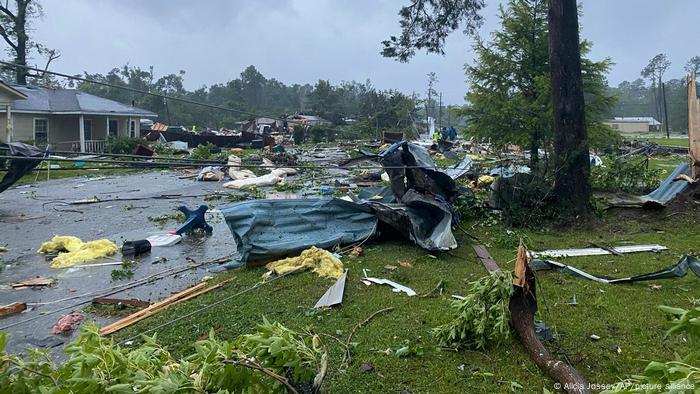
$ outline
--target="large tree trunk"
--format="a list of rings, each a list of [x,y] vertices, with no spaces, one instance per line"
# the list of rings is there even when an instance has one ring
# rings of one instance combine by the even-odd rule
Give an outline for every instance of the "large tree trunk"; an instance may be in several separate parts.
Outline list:
[[[561,212],[576,215],[587,215],[590,211],[589,202],[591,193],[589,181],[590,169],[589,151],[585,121],[583,85],[582,79],[578,27],[578,12],[576,0],[549,0],[548,24],[549,28],[549,54],[554,121],[553,126],[554,136],[555,192]]]
[[[26,66],[27,64],[27,45],[28,37],[26,31],[26,14],[27,8],[31,0],[17,0],[17,14],[14,28],[17,38],[17,45],[15,63],[19,65]],[[27,76],[28,72],[26,69],[17,67],[16,70],[16,83],[22,85],[27,85]]]

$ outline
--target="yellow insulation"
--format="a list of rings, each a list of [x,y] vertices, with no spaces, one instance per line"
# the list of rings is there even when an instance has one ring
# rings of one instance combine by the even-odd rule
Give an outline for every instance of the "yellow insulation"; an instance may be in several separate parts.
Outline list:
[[[38,251],[40,253],[58,253],[58,256],[52,260],[50,266],[53,268],[64,268],[73,266],[82,263],[92,261],[97,259],[115,254],[118,249],[116,244],[106,239],[102,239],[88,242],[84,242],[79,238],[72,236],[60,236],[56,235],[49,241],[42,244]]]
[[[299,256],[287,258],[266,264],[267,268],[279,275],[292,271],[301,271],[311,269],[320,276],[338,279],[344,272],[342,262],[328,251],[314,247],[303,251]]]

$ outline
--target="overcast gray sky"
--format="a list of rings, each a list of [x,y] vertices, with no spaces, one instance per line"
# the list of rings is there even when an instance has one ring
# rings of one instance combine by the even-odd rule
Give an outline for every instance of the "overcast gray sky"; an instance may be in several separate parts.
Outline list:
[[[440,82],[438,87],[447,103],[462,104],[466,88],[463,65],[473,59],[472,40],[457,31],[448,41],[446,56],[418,54],[408,65],[384,58],[379,53],[382,40],[398,32],[398,10],[407,0],[81,0],[41,0],[46,16],[34,26],[36,39],[47,46],[61,50],[63,56],[53,65],[54,70],[69,73],[104,72],[127,63],[143,67],[154,65],[157,75],[186,70],[185,84],[190,89],[235,79],[245,67],[252,64],[268,78],[273,77],[285,83],[313,83],[319,79],[328,79],[335,83],[345,80],[365,81],[368,77],[380,89],[396,88],[407,93],[425,91],[427,72],[436,71]],[[582,36],[593,42],[592,59],[611,57],[616,64],[609,75],[610,84],[617,85],[621,80],[634,80],[651,57],[660,52],[666,52],[672,62],[669,77],[683,76],[683,65],[691,56],[700,54],[697,44],[697,22],[700,6],[699,0],[583,0]],[[498,28],[497,0],[487,0],[482,36]]]

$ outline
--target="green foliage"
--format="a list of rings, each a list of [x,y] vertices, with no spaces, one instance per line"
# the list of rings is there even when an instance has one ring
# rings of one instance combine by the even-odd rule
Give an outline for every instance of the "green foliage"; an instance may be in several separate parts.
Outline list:
[[[623,158],[618,156],[614,156],[605,161],[605,167],[600,166],[591,168],[591,184],[594,189],[615,192],[619,191],[636,194],[642,194],[651,191],[658,187],[662,170],[649,167],[648,159],[630,158]]]
[[[443,48],[448,35],[458,28],[462,27],[465,33],[475,34],[483,19],[478,12],[486,6],[484,0],[461,1],[454,2],[450,1],[416,0],[409,5],[403,7],[399,10],[401,33],[399,37],[390,36],[388,40],[382,41],[383,49],[381,53],[385,57],[394,58],[399,61],[406,62],[414,55],[416,50],[424,49],[429,53],[435,53],[444,54]]]
[[[111,275],[112,280],[129,279],[133,277],[134,273],[132,269],[136,265],[136,261],[132,260],[123,259],[122,265],[120,269],[116,269],[112,270]]]
[[[474,49],[478,56],[475,64],[465,66],[469,87],[467,98],[470,104],[459,112],[470,120],[466,134],[482,139],[487,139],[500,148],[510,144],[516,144],[533,151],[532,162],[537,161],[537,149],[547,149],[552,140],[552,124],[551,95],[548,47],[547,1],[540,0],[509,0],[507,8],[500,7],[501,29],[493,33],[489,40],[477,39]],[[591,147],[606,146],[618,139],[611,129],[601,123],[614,101],[614,97],[607,94],[605,76],[611,64],[609,60],[594,62],[585,58],[585,54],[590,51],[590,44],[585,41],[581,43],[583,80],[586,105],[586,115]]]
[[[140,138],[134,138],[126,136],[120,136],[116,137],[110,137],[107,142],[107,149],[110,153],[127,154],[132,154],[133,150],[140,144],[141,144],[145,141]]]
[[[628,393],[651,392],[676,393],[695,392],[700,388],[700,368],[697,364],[700,360],[700,350],[696,345],[700,337],[700,307],[688,310],[666,306],[658,306],[661,310],[669,315],[674,325],[668,332],[666,336],[684,334],[689,342],[691,351],[684,359],[677,355],[675,360],[664,362],[652,361],[647,364],[641,375],[634,375],[622,381],[609,390],[603,391],[603,393]],[[648,388],[643,391],[643,387]]]
[[[266,78],[252,65],[247,67],[238,78],[190,91],[184,88],[184,71],[159,77],[155,75],[153,67],[146,69],[126,65],[112,70],[105,74],[84,74],[85,78],[122,87],[126,87],[184,98],[217,106],[222,106],[244,112],[282,114],[295,114],[310,108],[314,113],[336,124],[343,124],[343,117],[351,117],[357,120],[371,120],[376,127],[387,127],[408,126],[415,114],[415,99],[395,90],[379,90],[373,87],[370,82],[344,82],[339,85],[332,85],[327,81],[319,81],[316,86],[295,84],[287,85],[273,78]],[[238,128],[235,122],[251,120],[246,115],[195,106],[172,100],[165,101],[159,97],[140,95],[122,89],[90,83],[82,82],[77,85],[79,90],[127,104],[133,103],[137,106],[157,113],[159,118],[172,125],[196,126],[200,128]]]
[[[295,145],[300,145],[304,143],[305,139],[305,128],[297,125],[298,126],[294,126],[293,133],[293,138]]]
[[[213,144],[209,142],[199,145],[192,150],[190,154],[190,158],[197,160],[213,160],[218,158],[218,153],[220,153],[220,149]]]
[[[511,334],[509,323],[510,313],[508,306],[512,290],[512,275],[508,272],[494,272],[469,284],[469,291],[464,300],[454,301],[452,305],[456,310],[456,315],[453,320],[434,329],[433,332],[440,345],[449,347],[482,350],[493,344],[498,344],[510,338]]]
[[[312,142],[317,143],[318,143],[322,142],[326,134],[326,130],[324,127],[320,126],[315,126],[308,129],[309,133],[311,136]]]
[[[155,154],[161,156],[171,156],[175,154],[175,150],[169,146],[166,145],[159,142],[154,142],[149,145],[150,148],[154,150]]]
[[[543,176],[518,173],[509,178],[498,178],[494,194],[494,198],[502,209],[502,215],[506,225],[516,227],[531,227],[541,224],[543,219],[549,219],[556,220],[561,218],[552,201],[552,193],[553,186],[551,180]],[[542,170],[536,169],[536,172]]]
[[[46,351],[32,351],[27,359],[4,352],[8,336],[0,332],[0,387],[13,393],[55,392],[94,393],[116,392],[121,393],[229,392],[244,393],[286,393],[286,389],[281,383],[256,370],[235,363],[241,363],[265,368],[279,375],[290,377],[293,384],[309,384],[316,374],[318,352],[312,343],[318,339],[305,336],[290,330],[277,323],[271,323],[264,319],[253,334],[243,335],[231,342],[217,340],[211,331],[207,339],[195,342],[195,352],[179,360],[174,359],[169,352],[157,344],[155,337],[144,337],[144,344],[133,349],[116,346],[113,341],[100,336],[98,327],[92,323],[84,327],[81,335],[64,349],[68,361],[54,366]]]

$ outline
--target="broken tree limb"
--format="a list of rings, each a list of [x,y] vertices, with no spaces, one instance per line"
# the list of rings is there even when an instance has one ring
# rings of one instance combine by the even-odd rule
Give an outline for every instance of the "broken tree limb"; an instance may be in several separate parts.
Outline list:
[[[146,308],[132,314],[104,327],[100,331],[100,336],[106,336],[151,316],[169,307],[178,303],[183,302],[220,287],[232,281],[233,278],[218,283],[207,288],[207,283],[200,283],[187,289],[177,293],[161,301],[155,303]]]
[[[511,323],[517,334],[523,346],[537,366],[560,384],[569,393],[590,393],[588,384],[581,374],[574,368],[563,361],[556,359],[544,346],[537,337],[534,328],[534,317],[537,310],[537,303],[534,272],[529,268],[527,251],[521,240],[516,261],[513,283],[514,291],[509,304],[511,315]]]
[[[395,307],[388,307],[375,312],[366,319],[356,325],[350,333],[346,341],[345,345],[346,351],[343,358],[341,365],[345,365],[346,363],[350,363],[351,359],[350,343],[351,343],[353,337],[357,330],[358,330],[368,323],[375,317],[379,315],[393,310]]]
[[[288,393],[293,394],[298,394],[298,391],[292,386],[287,378],[280,375],[271,370],[266,368],[259,364],[253,361],[245,360],[241,361],[235,360],[225,360],[224,363],[226,364],[230,364],[256,370],[281,383],[286,388]]]
[[[419,297],[424,298],[426,298],[430,296],[437,291],[440,290],[440,293],[442,293],[442,287],[444,283],[445,282],[441,279],[438,283],[433,289],[428,292],[424,294],[419,296]]]

